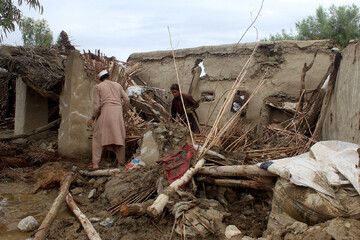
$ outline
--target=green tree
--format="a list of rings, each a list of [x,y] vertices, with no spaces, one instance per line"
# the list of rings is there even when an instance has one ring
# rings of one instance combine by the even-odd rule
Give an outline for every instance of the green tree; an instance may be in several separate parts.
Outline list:
[[[7,34],[15,30],[15,24],[21,26],[22,22],[22,16],[21,12],[18,8],[13,2],[12,0],[0,0],[0,42],[2,42],[4,35],[7,36]],[[39,11],[42,15],[43,10],[42,6],[38,0],[25,0],[26,3],[29,7]],[[23,4],[23,0],[18,0],[16,5],[20,6]]]
[[[270,40],[308,40],[331,39],[335,41],[341,48],[346,47],[350,39],[356,39],[360,37],[360,18],[359,9],[354,3],[353,5],[336,7],[333,5],[327,10],[320,6],[316,11],[316,14],[300,21],[296,22],[297,35],[287,34],[285,30],[283,29],[281,34],[270,35]]]
[[[48,25],[46,20],[42,19],[43,20],[37,20],[37,21],[31,18],[25,18],[22,23],[21,27],[20,28],[22,35],[24,46],[48,46],[52,45],[53,39],[53,35]]]
[[[288,33],[284,30],[286,29],[282,29],[281,33],[277,33],[274,35],[270,34],[269,40],[271,41],[284,40],[297,40],[297,36],[293,34],[292,30],[290,30],[290,33]],[[264,41],[268,41],[265,37]]]

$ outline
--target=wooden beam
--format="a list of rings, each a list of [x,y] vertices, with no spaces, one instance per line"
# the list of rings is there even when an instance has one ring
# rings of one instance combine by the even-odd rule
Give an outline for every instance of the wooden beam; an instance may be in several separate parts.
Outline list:
[[[246,188],[250,188],[258,190],[267,189],[271,189],[272,186],[268,184],[259,182],[252,180],[248,180],[228,179],[219,179],[208,177],[196,177],[195,179],[196,181],[214,185],[221,186],[229,187]]]
[[[270,177],[276,177],[276,175],[258,167],[259,166],[253,165],[237,165],[233,166],[223,166],[205,167],[201,169],[197,172],[197,175],[200,175],[216,177],[244,177],[249,176]]]
[[[147,208],[147,212],[149,216],[156,217],[160,215],[163,211],[163,210],[169,199],[181,186],[186,185],[199,170],[204,165],[205,161],[204,159],[200,159],[196,164],[194,168],[190,168],[180,179],[178,179],[172,183],[165,189],[163,193],[158,196],[153,204]]]
[[[101,240],[100,236],[99,235],[87,217],[81,211],[77,206],[70,193],[68,193],[66,197],[66,201],[69,207],[73,213],[79,221],[83,227],[86,234],[90,240]]]
[[[58,119],[54,121],[49,123],[46,125],[35,129],[27,133],[23,134],[16,135],[8,137],[0,137],[0,141],[9,141],[21,138],[26,138],[43,132],[50,129],[51,128],[56,126],[60,124],[61,123],[61,119]]]

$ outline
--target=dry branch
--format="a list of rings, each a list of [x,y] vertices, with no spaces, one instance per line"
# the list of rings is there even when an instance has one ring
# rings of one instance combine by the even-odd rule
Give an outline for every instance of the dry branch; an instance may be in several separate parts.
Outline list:
[[[83,227],[86,234],[90,240],[101,240],[100,236],[99,235],[96,231],[91,223],[86,216],[81,211],[77,206],[70,193],[68,193],[66,197],[66,201],[69,207],[73,213],[79,221]]]
[[[305,80],[306,74],[312,67],[318,52],[318,50],[317,49],[313,57],[312,61],[308,67],[306,63],[304,63],[304,66],[302,70],[301,79],[301,86],[299,100],[300,98],[299,107],[299,111],[301,112],[303,108],[303,99],[305,87]]]
[[[39,228],[37,232],[35,233],[34,240],[42,240],[46,239],[49,230],[51,225],[55,218],[62,204],[63,203],[68,192],[69,187],[75,178],[75,177],[74,173],[70,172],[69,172],[61,183],[60,191],[58,196],[57,197],[54,201],[48,213]]]

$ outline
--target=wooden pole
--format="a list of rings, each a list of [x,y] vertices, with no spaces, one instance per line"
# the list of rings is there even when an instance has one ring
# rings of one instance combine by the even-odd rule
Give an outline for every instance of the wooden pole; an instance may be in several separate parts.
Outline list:
[[[186,109],[183,98],[182,93],[182,88],[180,82],[178,70],[175,57],[175,51],[172,44],[172,40],[169,26],[168,28],[170,44],[172,51],[173,60],[176,76],[177,81],[179,88],[180,97],[185,115],[187,126],[189,131],[192,144],[193,146],[195,143],[193,133],[191,129],[190,123],[188,117],[188,116],[186,113]]]
[[[149,216],[155,217],[159,216],[162,212],[169,199],[179,188],[180,187],[188,183],[191,179],[200,169],[203,165],[204,165],[205,161],[204,159],[200,159],[196,164],[194,168],[190,168],[180,179],[178,179],[172,183],[165,189],[163,193],[158,196],[153,204],[147,208],[147,212]]]
[[[86,176],[111,176],[116,174],[120,172],[121,170],[119,168],[116,168],[112,169],[106,169],[90,171],[84,170],[78,170],[79,174]]]
[[[341,55],[341,53],[337,53],[337,54],[334,61],[334,69],[330,76],[322,106],[318,122],[317,121],[316,127],[313,134],[313,139],[318,140],[320,139],[321,135],[322,127],[330,101],[333,90],[335,88],[335,84],[338,70],[340,65]]]
[[[73,213],[79,221],[83,227],[86,234],[90,240],[101,240],[100,236],[99,235],[96,231],[91,223],[86,216],[81,211],[77,206],[70,193],[68,193],[66,197],[66,201],[69,207]]]
[[[203,69],[199,66],[197,66],[194,70],[192,81],[191,80],[190,86],[188,92],[191,96],[193,93],[195,88],[196,90],[198,83],[198,81],[199,81],[202,70]]]
[[[154,202],[154,200],[149,200],[145,202],[132,204],[123,206],[120,208],[120,212],[123,217],[132,216],[141,216],[147,214],[147,208],[153,204]]]
[[[246,188],[250,188],[259,190],[264,189],[271,189],[271,185],[251,180],[247,180],[229,179],[217,179],[209,177],[196,177],[196,181],[210,184],[220,186],[231,187]]]
[[[201,169],[197,172],[197,175],[200,175],[216,177],[238,177],[249,176],[270,177],[276,177],[276,175],[269,172],[263,169],[262,169],[255,165],[237,165],[235,166],[223,166],[205,167]]]
[[[304,95],[305,85],[305,81],[306,73],[312,68],[313,64],[318,52],[318,50],[316,50],[316,51],[312,60],[312,61],[308,67],[306,63],[304,63],[304,66],[302,70],[301,79],[301,84],[300,93],[299,100],[300,98],[299,107],[299,111],[301,112],[303,109]]]
[[[75,174],[71,172],[68,172],[61,184],[60,191],[58,196],[54,201],[48,213],[39,228],[37,232],[35,233],[34,240],[42,240],[46,239],[49,230],[51,225],[55,218],[59,210],[62,203],[63,203],[68,192],[69,187],[75,178]]]
[[[35,135],[45,131],[51,128],[60,124],[61,123],[61,119],[58,119],[54,121],[49,123],[46,125],[33,130],[27,133],[23,134],[16,135],[8,137],[2,137],[1,136],[0,141],[9,141],[21,138],[27,138],[27,137]]]

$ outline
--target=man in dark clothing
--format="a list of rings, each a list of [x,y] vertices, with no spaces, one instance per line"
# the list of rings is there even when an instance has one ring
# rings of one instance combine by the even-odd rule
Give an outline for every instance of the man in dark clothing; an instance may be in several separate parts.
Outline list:
[[[199,106],[199,103],[193,99],[193,98],[190,94],[182,93],[182,96],[186,110],[187,116],[189,120],[191,129],[194,133],[199,134],[200,132],[199,124],[199,120],[197,115],[195,111]],[[175,120],[176,116],[177,112],[183,120],[186,121],[186,118],[184,114],[185,113],[181,99],[180,95],[179,86],[178,84],[172,84],[170,88],[171,91],[174,97],[173,101],[172,99],[171,112],[172,116]]]

